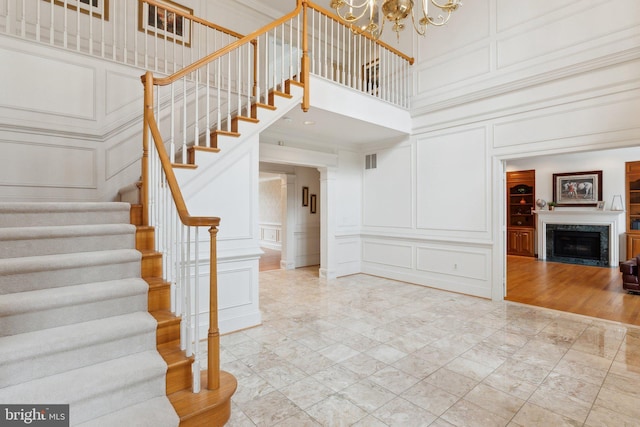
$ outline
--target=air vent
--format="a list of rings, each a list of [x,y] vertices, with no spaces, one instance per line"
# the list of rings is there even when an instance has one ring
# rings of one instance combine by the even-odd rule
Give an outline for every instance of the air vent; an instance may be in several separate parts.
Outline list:
[[[377,168],[377,154],[370,154],[365,156],[365,169],[373,169]]]

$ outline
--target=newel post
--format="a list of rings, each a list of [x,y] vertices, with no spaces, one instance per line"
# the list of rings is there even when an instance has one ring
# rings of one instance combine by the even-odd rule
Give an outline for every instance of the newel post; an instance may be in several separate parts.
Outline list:
[[[149,226],[149,161],[149,126],[147,116],[147,112],[153,113],[153,74],[148,70],[141,78],[144,86],[144,99],[143,122],[143,149],[141,171],[141,177],[140,202],[142,206],[142,225]]]
[[[218,230],[216,226],[212,226],[209,230],[210,236],[210,295],[209,318],[208,343],[207,342],[208,355],[207,388],[210,390],[215,390],[219,388],[220,384],[220,341],[218,325],[218,302],[217,269],[217,244],[216,242]]]
[[[309,75],[310,73],[310,59],[308,53],[308,2],[305,0],[303,2],[303,35],[302,46],[303,50],[301,62],[301,83],[303,83],[303,92],[302,109],[305,113],[309,110],[310,104]]]

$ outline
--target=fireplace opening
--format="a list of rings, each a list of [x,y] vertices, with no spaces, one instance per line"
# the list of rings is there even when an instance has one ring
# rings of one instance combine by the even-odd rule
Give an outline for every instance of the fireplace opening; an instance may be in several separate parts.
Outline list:
[[[546,230],[547,234],[546,259],[550,261],[562,262],[576,264],[598,266],[608,266],[609,262],[609,226],[586,225],[570,224],[547,224]]]
[[[596,232],[584,232],[576,231],[558,230],[554,233],[553,252],[553,256],[566,257],[570,257],[600,260],[600,233]]]

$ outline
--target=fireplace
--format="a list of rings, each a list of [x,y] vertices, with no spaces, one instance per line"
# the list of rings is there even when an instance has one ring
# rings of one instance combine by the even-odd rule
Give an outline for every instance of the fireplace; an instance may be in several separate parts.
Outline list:
[[[537,217],[537,253],[539,259],[577,264],[598,266],[617,267],[619,262],[619,248],[620,242],[619,221],[624,212],[620,211],[610,211],[573,208],[567,208],[553,211],[541,210],[534,211]],[[558,238],[554,236],[556,230],[560,231]],[[597,233],[599,242],[595,243]]]
[[[551,224],[547,224],[546,227],[547,238],[546,259],[550,261],[554,261],[585,265],[600,266],[607,266],[609,263],[609,226]]]

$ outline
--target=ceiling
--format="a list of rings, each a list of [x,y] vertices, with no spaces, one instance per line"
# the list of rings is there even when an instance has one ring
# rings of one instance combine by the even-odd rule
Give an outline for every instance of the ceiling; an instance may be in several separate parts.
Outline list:
[[[404,133],[368,122],[352,118],[322,109],[312,107],[305,114],[300,107],[296,106],[273,124],[261,133],[261,141],[270,142],[277,142],[282,141],[286,146],[286,142],[299,142],[329,144],[358,144],[384,142],[407,136]],[[313,124],[304,124],[309,122]]]

